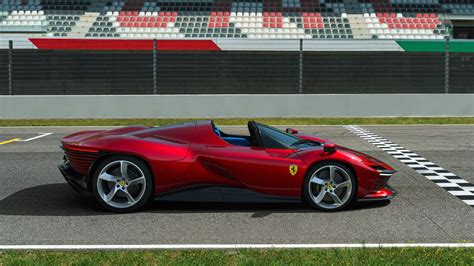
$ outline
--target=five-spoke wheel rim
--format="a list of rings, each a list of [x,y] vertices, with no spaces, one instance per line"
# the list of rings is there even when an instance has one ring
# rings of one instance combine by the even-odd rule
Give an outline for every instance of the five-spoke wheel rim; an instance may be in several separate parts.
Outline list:
[[[97,191],[102,200],[109,206],[117,208],[127,208],[132,206],[141,200],[145,192],[146,186],[146,180],[143,171],[135,164],[129,161],[123,160],[119,160],[107,164],[100,172],[97,179]]]
[[[310,196],[312,201],[321,208],[328,209],[335,209],[345,204],[350,198],[352,190],[352,182],[350,177],[346,170],[336,165],[328,165],[320,168],[311,176],[308,186]]]

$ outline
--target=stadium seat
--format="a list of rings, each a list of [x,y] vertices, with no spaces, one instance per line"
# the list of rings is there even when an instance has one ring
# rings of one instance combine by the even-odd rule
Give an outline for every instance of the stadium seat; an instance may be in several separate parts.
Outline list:
[[[367,0],[353,1],[331,0],[318,1],[312,0],[281,0],[277,1],[257,0],[253,1],[241,0],[110,0],[103,1],[88,0],[3,0],[1,4],[0,23],[0,32],[7,32],[19,34],[40,33],[50,36],[71,37],[97,37],[103,35],[108,38],[200,38],[299,39],[395,39],[442,39],[448,34],[444,22],[439,18],[441,13],[468,15],[474,15],[474,3],[462,0]]]

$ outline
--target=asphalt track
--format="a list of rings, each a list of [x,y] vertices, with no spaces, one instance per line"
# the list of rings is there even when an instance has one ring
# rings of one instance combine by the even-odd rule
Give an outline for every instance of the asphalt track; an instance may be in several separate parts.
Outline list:
[[[345,211],[334,213],[317,212],[299,203],[220,203],[154,202],[144,212],[129,214],[112,214],[100,211],[92,201],[84,199],[73,192],[63,180],[56,167],[62,156],[58,141],[66,134],[87,128],[0,128],[0,241],[0,245],[70,244],[302,244],[373,243],[445,243],[474,242],[474,209],[385,152],[341,126],[296,126],[300,131],[328,138],[342,145],[370,154],[392,165],[400,172],[391,178],[391,184],[400,194],[388,204],[364,203]],[[474,184],[474,126],[441,126],[362,126],[367,130],[409,149],[423,157]],[[49,131],[54,134],[26,142],[12,142],[1,145],[5,141],[15,138],[27,139]],[[225,131],[240,132],[246,129],[237,127],[222,127]]]

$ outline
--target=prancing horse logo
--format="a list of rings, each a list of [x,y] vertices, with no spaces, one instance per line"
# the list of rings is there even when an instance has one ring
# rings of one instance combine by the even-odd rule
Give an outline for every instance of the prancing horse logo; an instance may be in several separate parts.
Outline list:
[[[289,166],[289,171],[292,176],[296,175],[296,174],[298,170],[298,166],[293,164]]]

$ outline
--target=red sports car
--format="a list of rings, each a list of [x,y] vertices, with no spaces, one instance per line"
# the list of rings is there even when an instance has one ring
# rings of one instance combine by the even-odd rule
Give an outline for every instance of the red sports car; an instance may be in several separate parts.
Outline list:
[[[374,158],[313,136],[298,134],[296,129],[288,129],[284,132],[275,128],[252,121],[248,123],[249,135],[234,135],[225,133],[216,127],[212,121],[196,121],[161,127],[131,126],[107,131],[103,130],[83,131],[62,138],[62,147],[65,151],[64,162],[58,167],[67,181],[77,192],[92,194],[105,209],[116,212],[128,212],[140,209],[149,201],[157,197],[208,186],[246,190],[273,198],[305,200],[312,207],[323,210],[340,210],[356,200],[389,200],[397,193],[387,185],[387,181],[396,171],[388,165]]]

